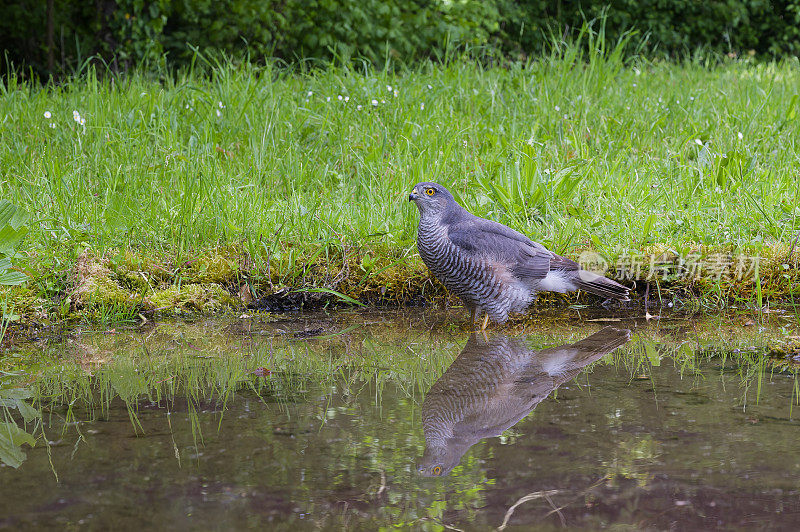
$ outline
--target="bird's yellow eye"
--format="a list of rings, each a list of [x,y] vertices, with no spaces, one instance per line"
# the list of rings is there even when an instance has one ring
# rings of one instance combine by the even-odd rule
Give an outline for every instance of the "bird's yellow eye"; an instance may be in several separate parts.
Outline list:
[[[440,466],[435,466],[433,469],[433,473],[436,475],[438,475],[441,473],[442,469]]]
[[[435,194],[435,190],[432,188],[427,188],[425,191],[425,192],[428,196],[432,196]]]

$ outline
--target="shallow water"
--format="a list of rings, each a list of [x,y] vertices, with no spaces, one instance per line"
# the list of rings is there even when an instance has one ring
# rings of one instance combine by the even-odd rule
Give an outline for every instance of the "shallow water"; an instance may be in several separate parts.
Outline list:
[[[796,418],[797,382],[793,371],[774,366],[763,356],[765,341],[788,334],[786,328],[736,329],[736,318],[707,323],[679,320],[650,323],[628,320],[604,322],[571,321],[473,336],[448,323],[382,316],[351,317],[346,323],[317,317],[273,323],[161,325],[150,331],[78,335],[41,347],[42,364],[20,352],[3,355],[21,360],[13,371],[5,364],[3,386],[34,391],[28,402],[43,413],[39,441],[17,469],[0,465],[0,528],[169,528],[220,529],[260,527],[305,529],[403,527],[419,529],[522,529],[630,527],[660,529],[741,528],[800,529],[800,425]]]

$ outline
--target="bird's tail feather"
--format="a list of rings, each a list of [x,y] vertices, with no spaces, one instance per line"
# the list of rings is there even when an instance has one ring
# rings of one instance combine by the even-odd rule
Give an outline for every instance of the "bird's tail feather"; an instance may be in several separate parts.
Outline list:
[[[578,270],[576,281],[578,289],[606,298],[615,299],[621,301],[630,301],[629,293],[630,289],[620,284],[613,280],[586,270]]]
[[[630,330],[608,326],[570,346],[588,354],[607,354],[624,344],[630,339],[632,334]]]

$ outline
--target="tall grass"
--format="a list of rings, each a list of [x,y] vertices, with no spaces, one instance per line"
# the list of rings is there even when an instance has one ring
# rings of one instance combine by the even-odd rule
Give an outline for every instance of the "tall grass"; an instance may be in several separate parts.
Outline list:
[[[3,148],[0,152],[0,195],[25,207],[36,218],[26,245],[36,255],[25,267],[39,272],[39,287],[64,285],[64,279],[49,273],[64,271],[80,250],[128,247],[185,259],[189,250],[242,242],[259,269],[277,268],[287,280],[301,274],[310,257],[355,245],[398,250],[398,257],[413,253],[417,212],[406,200],[411,185],[423,179],[445,183],[471,211],[514,227],[558,252],[573,256],[579,247],[591,247],[612,258],[654,242],[682,253],[691,245],[751,250],[790,241],[800,226],[799,69],[796,61],[757,63],[741,60],[709,64],[698,58],[677,64],[648,61],[623,54],[627,41],[613,44],[590,32],[587,42],[555,42],[550,56],[491,68],[466,60],[381,71],[340,67],[295,71],[271,65],[220,63],[208,73],[187,72],[157,80],[139,73],[122,78],[86,71],[61,85],[40,87],[11,76],[0,86]]]

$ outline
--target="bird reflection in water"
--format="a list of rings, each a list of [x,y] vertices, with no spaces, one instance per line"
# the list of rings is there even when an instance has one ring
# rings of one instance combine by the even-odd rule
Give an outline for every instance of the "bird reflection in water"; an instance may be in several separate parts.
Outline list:
[[[482,439],[497,436],[517,423],[526,416],[555,389],[576,377],[585,366],[601,358],[627,342],[631,334],[630,330],[607,327],[576,343],[537,351],[527,348],[523,340],[498,334],[488,341],[485,336],[473,333],[461,353],[430,389],[422,405],[422,417],[426,446],[418,471],[424,476],[440,476],[448,474],[459,462],[468,449]]]

